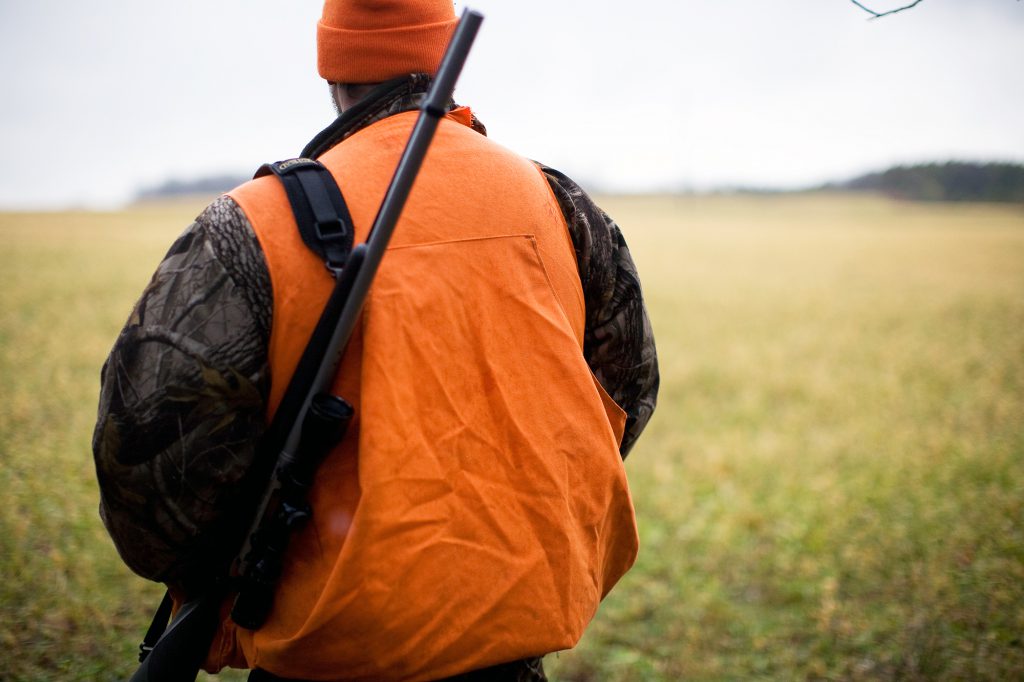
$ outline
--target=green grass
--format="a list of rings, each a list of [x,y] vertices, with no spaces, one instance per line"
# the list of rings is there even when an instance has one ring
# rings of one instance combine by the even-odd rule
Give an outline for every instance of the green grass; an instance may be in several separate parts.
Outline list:
[[[658,412],[628,462],[643,542],[639,562],[612,593],[578,648],[546,659],[554,680],[883,679],[1012,679],[1024,677],[1024,211],[1015,207],[900,204],[870,197],[794,196],[787,197],[609,198],[602,203],[623,225],[640,269],[658,340],[663,380]],[[125,678],[160,589],[134,577],[121,565],[96,515],[98,498],[89,448],[100,366],[129,309],[165,250],[199,206],[145,207],[117,213],[0,214],[0,485],[5,499],[0,525],[0,680]]]

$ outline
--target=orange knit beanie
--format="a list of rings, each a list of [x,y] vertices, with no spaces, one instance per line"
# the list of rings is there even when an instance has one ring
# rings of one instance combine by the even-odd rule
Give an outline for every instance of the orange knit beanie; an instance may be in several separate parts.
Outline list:
[[[318,69],[321,76],[330,82],[363,83],[381,82],[400,75],[421,72],[435,74],[456,23],[452,0],[326,0],[317,32],[318,52]]]

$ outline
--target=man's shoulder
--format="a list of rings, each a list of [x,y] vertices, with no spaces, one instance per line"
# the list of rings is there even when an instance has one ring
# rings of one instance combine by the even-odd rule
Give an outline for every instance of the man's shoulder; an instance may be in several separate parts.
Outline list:
[[[615,225],[584,189],[581,185],[564,173],[543,163],[535,162],[545,177],[554,195],[565,218],[578,258],[585,261],[593,243],[595,232],[606,233]],[[581,270],[586,264],[581,262]]]
[[[579,187],[579,185],[564,173],[550,166],[541,162],[535,161],[536,166],[543,172],[545,176],[549,178],[549,182],[557,183],[559,186],[574,187]]]
[[[247,218],[238,203],[231,195],[237,188],[228,193],[222,194],[205,207],[195,220],[195,225],[202,230],[220,232],[243,230],[247,227]],[[240,188],[249,183],[244,183]]]
[[[547,180],[567,219],[571,223],[571,216],[580,212],[586,215],[595,215],[600,214],[601,210],[580,184],[561,171],[540,162],[534,162],[544,175]]]
[[[220,196],[208,205],[196,218],[190,229],[196,238],[208,243],[213,250],[213,255],[222,262],[230,261],[246,253],[252,247],[259,248],[252,226],[246,214],[236,199],[229,193]]]

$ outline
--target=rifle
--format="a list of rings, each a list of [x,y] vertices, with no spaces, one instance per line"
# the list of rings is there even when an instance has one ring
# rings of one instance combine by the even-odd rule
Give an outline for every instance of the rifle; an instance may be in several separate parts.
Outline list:
[[[456,82],[483,18],[478,12],[465,9],[448,46],[365,243],[354,247],[341,268],[328,264],[336,283],[271,425],[257,449],[257,462],[263,462],[263,472],[271,461],[274,466],[234,564],[236,575],[218,577],[197,597],[185,603],[161,635],[160,629],[170,616],[171,600],[166,594],[141,648],[140,663],[130,682],[176,682],[194,680],[207,655],[221,618],[221,606],[232,590],[238,592],[230,615],[239,626],[254,630],[260,628],[272,609],[274,591],[292,532],[311,515],[307,499],[319,463],[342,439],[354,411],[347,401],[329,393],[343,353],[359,317],[372,282],[441,118],[445,115]],[[320,219],[332,211],[311,199],[309,207],[317,229],[338,222],[337,216]],[[274,164],[270,171],[281,174],[303,164],[323,170],[315,160],[298,159]],[[321,180],[333,184],[328,172]]]

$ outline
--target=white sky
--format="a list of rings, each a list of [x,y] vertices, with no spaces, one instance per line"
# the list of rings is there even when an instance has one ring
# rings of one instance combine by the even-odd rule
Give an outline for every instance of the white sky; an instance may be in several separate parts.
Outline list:
[[[456,97],[474,108],[496,141],[563,170],[593,188],[633,191],[729,185],[796,186],[845,177],[898,162],[961,159],[1024,161],[1024,3],[1014,0],[926,0],[913,10],[872,22],[847,0],[687,0],[628,3],[623,1],[477,0],[469,4],[487,16]],[[322,0],[179,0],[157,3],[134,0],[0,0],[0,207],[107,205],[126,200],[141,186],[211,174],[252,172],[261,162],[296,156],[305,142],[334,118],[326,87],[315,72],[315,24]],[[903,3],[877,0],[868,5],[882,11]]]

